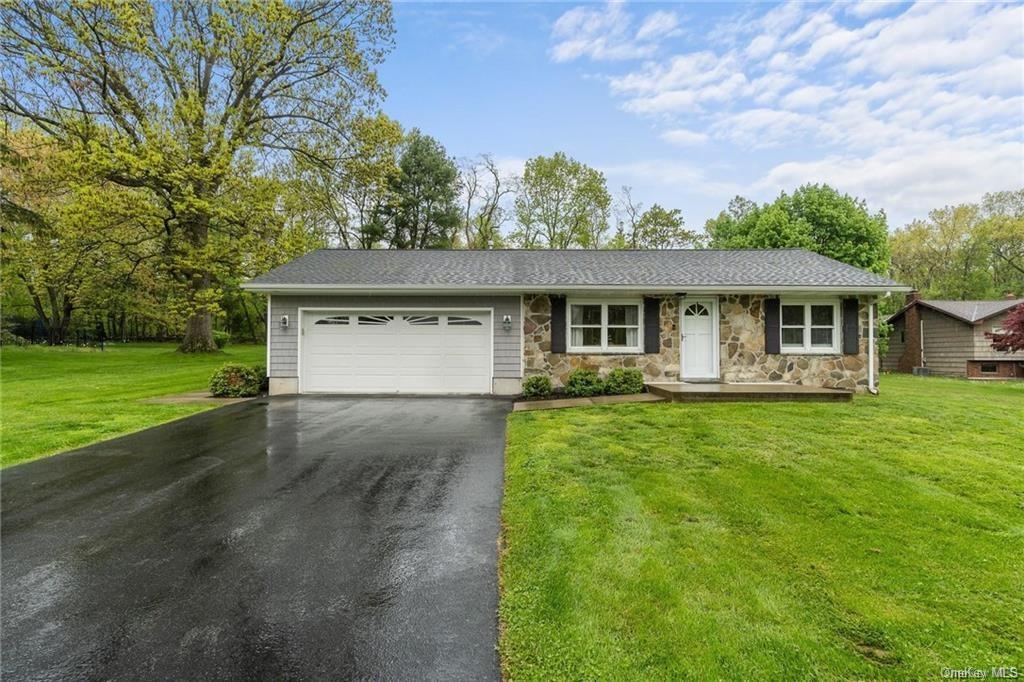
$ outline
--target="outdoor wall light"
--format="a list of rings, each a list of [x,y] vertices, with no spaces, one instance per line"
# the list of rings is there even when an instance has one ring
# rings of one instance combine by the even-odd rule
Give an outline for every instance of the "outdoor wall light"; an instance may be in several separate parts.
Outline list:
[[[287,328],[289,324],[289,319],[288,315],[282,315],[280,319],[280,326],[283,328]]]
[[[512,324],[512,319],[510,314],[504,314],[502,321],[503,330],[507,331],[511,330]]]

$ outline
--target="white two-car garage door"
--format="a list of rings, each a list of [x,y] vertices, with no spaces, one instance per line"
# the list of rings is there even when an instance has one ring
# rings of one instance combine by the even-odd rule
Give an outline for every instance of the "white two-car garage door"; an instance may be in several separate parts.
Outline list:
[[[491,393],[492,324],[490,312],[470,311],[338,311],[305,311],[302,317],[301,342],[300,391],[312,393]]]

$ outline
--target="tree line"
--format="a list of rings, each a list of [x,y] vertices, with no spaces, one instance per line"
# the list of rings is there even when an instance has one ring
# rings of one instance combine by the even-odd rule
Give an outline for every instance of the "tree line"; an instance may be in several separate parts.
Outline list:
[[[628,220],[611,230],[611,200],[602,174],[562,154],[532,159],[520,179],[507,176],[489,155],[456,163],[438,141],[416,129],[406,130],[378,110],[384,93],[375,70],[394,44],[391,5],[380,0],[302,0],[297,2],[211,3],[200,1],[101,0],[85,4],[62,0],[2,4],[0,110],[3,116],[0,175],[5,322],[32,318],[51,343],[63,343],[70,330],[99,326],[108,336],[181,336],[181,351],[214,351],[214,325],[257,339],[265,322],[262,300],[237,288],[240,282],[317,247],[388,248],[598,247],[613,242],[638,248],[689,244],[696,236],[684,229],[681,212],[653,206],[645,210],[626,196]],[[518,228],[508,233],[502,227],[514,217]]]
[[[261,338],[266,321],[264,300],[239,288],[241,282],[315,248],[750,248],[803,247],[914,284],[930,295],[990,294],[1002,288],[1021,290],[1021,193],[990,195],[979,206],[944,209],[889,236],[885,214],[826,185],[807,185],[763,205],[738,197],[700,232],[688,229],[679,208],[640,205],[627,186],[613,198],[603,173],[561,152],[529,159],[520,174],[509,173],[490,155],[455,160],[438,140],[415,128],[408,130],[379,111],[384,92],[375,71],[394,44],[390,4],[376,0],[302,0],[298,2],[225,3],[101,0],[86,4],[57,0],[0,6],[3,77],[0,87],[3,139],[0,149],[0,203],[4,321],[39,326],[50,343],[63,343],[71,331],[101,327],[108,337],[179,337],[182,351],[212,351],[214,326],[253,340]]]

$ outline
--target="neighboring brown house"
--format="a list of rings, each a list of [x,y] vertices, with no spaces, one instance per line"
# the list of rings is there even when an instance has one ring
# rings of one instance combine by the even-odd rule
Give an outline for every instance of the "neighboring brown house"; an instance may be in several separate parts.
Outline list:
[[[1024,378],[1024,354],[1014,354],[992,349],[990,339],[985,336],[986,332],[998,331],[1009,312],[1024,301],[1011,295],[1001,300],[973,301],[922,300],[916,292],[911,292],[903,309],[887,319],[893,327],[888,350],[882,361],[882,370],[909,373],[913,372],[978,379],[993,378]]]

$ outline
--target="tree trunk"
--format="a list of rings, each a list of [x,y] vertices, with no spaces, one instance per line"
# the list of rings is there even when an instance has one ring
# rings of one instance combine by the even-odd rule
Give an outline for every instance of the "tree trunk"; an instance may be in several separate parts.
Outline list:
[[[211,312],[196,312],[187,322],[184,336],[178,350],[185,353],[204,352],[218,352],[213,339],[213,321]]]
[[[186,325],[185,334],[179,347],[179,351],[184,353],[207,352],[218,352],[213,336],[212,313],[208,310],[200,309],[192,314]],[[206,246],[209,232],[209,223],[208,216],[200,215],[186,229],[186,233],[193,248],[200,249]],[[210,287],[212,283],[209,270],[200,270],[201,276],[192,278],[190,283],[192,290],[192,301],[201,301],[203,291]]]

